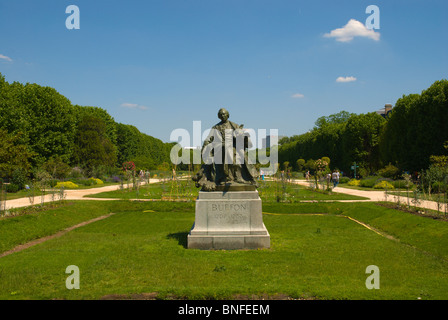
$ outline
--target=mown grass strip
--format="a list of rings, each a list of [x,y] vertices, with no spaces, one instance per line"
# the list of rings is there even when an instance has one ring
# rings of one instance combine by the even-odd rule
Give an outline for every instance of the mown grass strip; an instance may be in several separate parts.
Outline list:
[[[60,237],[69,232],[78,228],[89,224],[98,221],[105,219],[109,217],[115,213],[110,213],[110,214],[95,218],[88,221],[83,222],[60,231],[55,234],[34,240],[21,245],[16,246],[16,247],[11,250],[6,251],[0,254],[0,258],[1,258],[10,254],[11,254],[24,250],[33,246],[44,242],[55,238]]]

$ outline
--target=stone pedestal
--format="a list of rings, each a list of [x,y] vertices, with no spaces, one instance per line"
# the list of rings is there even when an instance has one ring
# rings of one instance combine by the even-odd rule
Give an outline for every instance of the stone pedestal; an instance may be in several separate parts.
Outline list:
[[[188,236],[188,248],[209,250],[218,249],[249,249],[270,248],[270,236],[262,220],[262,202],[257,191],[214,191],[208,192],[200,191],[196,203],[195,222]]]

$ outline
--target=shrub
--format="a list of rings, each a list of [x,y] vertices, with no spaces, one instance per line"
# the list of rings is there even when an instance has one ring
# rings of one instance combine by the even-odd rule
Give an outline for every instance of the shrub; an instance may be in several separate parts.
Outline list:
[[[301,172],[292,172],[292,178],[298,178],[296,179],[304,178],[304,174]]]
[[[45,170],[55,178],[59,179],[63,179],[68,175],[71,170],[70,166],[64,162],[62,160],[60,156],[55,156],[47,160],[43,165],[43,169]]]
[[[381,169],[378,171],[378,175],[388,178],[393,178],[397,176],[400,172],[400,169],[399,169],[393,165],[390,164],[385,167],[386,168]]]
[[[80,187],[76,184],[70,181],[65,181],[67,182],[58,182],[55,187],[56,188],[64,188],[71,189]]]
[[[358,175],[362,177],[369,177],[367,176],[371,173],[370,172],[367,168],[361,167],[357,170]]]
[[[88,180],[94,182],[93,184],[100,185],[100,184],[104,184],[105,183],[101,180],[96,178],[91,177],[93,178],[89,178]]]
[[[389,182],[385,180],[382,181],[378,183],[373,186],[374,189],[394,189],[394,186]]]
[[[304,159],[299,159],[295,162],[297,163],[297,167],[299,171],[302,171],[306,162]]]
[[[27,177],[26,170],[22,168],[19,168],[15,169],[12,175],[11,184],[13,184],[17,186],[19,191],[20,190],[23,189],[25,185]]]
[[[363,187],[371,188],[375,186],[377,183],[378,178],[376,177],[366,177],[360,181],[360,186]]]
[[[447,192],[448,188],[448,185],[443,182],[441,182],[437,181],[437,182],[432,183],[432,192],[436,192],[437,193],[439,192],[443,193]]]
[[[339,181],[341,183],[349,183],[350,179],[351,178],[345,177],[341,177]]]
[[[111,182],[117,182],[115,183],[120,182],[121,182],[121,178],[118,176],[112,176],[110,179]]]
[[[14,183],[9,183],[11,184],[6,184],[6,192],[11,193],[15,193],[19,191],[19,187],[18,185]]]
[[[83,171],[82,169],[78,167],[73,167],[75,168],[72,168],[69,174],[69,177],[76,178],[81,178],[83,175]]]
[[[394,188],[398,189],[399,188],[406,188],[406,184],[407,184],[406,180],[394,180],[396,181],[392,181],[391,183],[394,187]],[[409,188],[413,188],[414,186],[415,185],[411,182],[409,182]]]
[[[348,185],[353,186],[359,186],[360,184],[360,180],[354,179],[350,180],[348,183]]]
[[[79,186],[80,185],[87,186],[91,186],[96,184],[97,183],[93,180],[88,179],[84,178],[80,179],[71,179],[71,181]]]
[[[56,186],[59,181],[56,179],[52,179],[48,181],[49,186],[52,188]]]

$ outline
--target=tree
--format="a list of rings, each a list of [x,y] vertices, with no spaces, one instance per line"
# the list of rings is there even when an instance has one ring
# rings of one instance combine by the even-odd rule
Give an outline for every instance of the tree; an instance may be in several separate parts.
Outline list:
[[[47,161],[43,164],[42,168],[49,174],[54,178],[59,179],[64,179],[70,171],[71,169],[69,165],[68,164],[64,162],[60,156],[53,156]]]
[[[383,161],[388,162],[397,163],[400,168],[404,170],[417,171],[430,165],[430,155],[442,154],[444,150],[443,146],[444,142],[448,140],[448,132],[447,128],[448,118],[448,80],[441,80],[435,82],[427,89],[420,94],[411,94],[403,97],[398,100],[389,117],[387,125],[381,137],[381,150]]]
[[[12,179],[14,172],[18,170],[22,172],[28,172],[31,166],[30,159],[33,155],[33,154],[26,145],[20,143],[20,134],[9,134],[5,129],[0,129],[0,178]]]
[[[305,169],[312,171],[310,170],[315,170],[315,161],[313,159],[309,159],[305,164],[305,166],[304,164]]]
[[[24,85],[17,83],[7,84],[2,76],[1,84],[0,99],[0,128],[6,129],[10,133],[17,133],[21,132],[21,142],[29,146],[30,150],[35,152],[31,161],[33,165],[40,165],[52,156],[60,156],[64,161],[68,161],[73,150],[74,133],[76,125],[75,122],[74,111],[69,100],[60,94],[55,89],[48,87],[43,87],[36,84],[28,84]]]
[[[399,175],[400,171],[397,167],[389,163],[388,165],[378,171],[378,175],[388,178],[395,178]]]
[[[448,167],[448,141],[446,141],[443,145],[443,146],[447,155],[431,155],[430,158],[431,165],[433,165],[439,167]]]
[[[83,106],[75,105],[74,107],[76,114],[77,120],[80,121],[86,116],[88,115],[100,118],[104,122],[105,126],[105,132],[110,141],[115,145],[117,144],[117,128],[118,124],[117,124],[112,116],[105,110],[99,107]]]
[[[160,140],[140,132],[137,128],[131,125],[117,124],[117,138],[118,162],[121,163],[133,160],[139,169],[156,169],[159,164],[171,161],[169,156],[172,145],[171,143],[164,143]]]
[[[302,171],[304,168],[304,166],[306,162],[304,159],[298,159],[296,162],[298,170],[298,171]]]
[[[109,168],[116,165],[120,166],[123,162],[133,160],[143,169],[155,168],[163,162],[169,162],[171,144],[142,133],[136,128],[132,126],[116,123],[112,116],[105,110],[97,107],[72,105],[68,99],[52,88],[27,83],[26,85],[16,82],[10,84],[6,81],[4,76],[0,73],[0,129],[4,129],[7,133],[18,136],[15,143],[25,145],[32,153],[32,157],[28,160],[33,167],[40,168],[44,163],[50,166],[53,160],[60,164],[76,165],[80,164],[92,172],[93,167],[105,166]]]
[[[283,137],[279,139],[278,142],[279,145],[283,145],[288,143],[290,142],[290,138],[288,137]]]
[[[317,119],[315,123],[315,129],[319,129],[324,127],[328,125],[337,124],[341,124],[347,122],[352,115],[355,115],[352,113],[350,113],[346,111],[340,111],[339,113],[333,114],[329,116],[323,116]]]
[[[325,164],[326,162],[328,167],[330,164],[330,158],[328,157],[322,157],[321,160],[325,162]]]
[[[78,124],[75,140],[75,146],[74,150],[73,161],[90,172],[92,171],[94,167],[100,166],[113,167],[117,161],[116,149],[106,134],[106,125],[101,118],[89,115],[85,115]]]
[[[395,163],[400,167],[404,169],[409,168],[412,164],[413,160],[409,158],[409,147],[414,139],[414,135],[409,133],[409,129],[414,127],[411,122],[410,112],[419,98],[419,94],[411,94],[406,96],[404,95],[398,100],[387,119],[387,123],[380,137],[380,149],[381,157],[384,163]]]
[[[131,125],[127,125],[119,123],[117,125],[117,143],[118,159],[118,163],[123,163],[131,160],[135,158],[139,151],[139,137],[140,133],[138,129]]]
[[[348,169],[349,165],[354,162],[355,162],[370,172],[375,171],[381,167],[381,164],[379,150],[379,138],[386,120],[375,112],[357,115],[352,115],[347,122],[343,137],[343,144],[344,156],[343,160],[344,166],[344,170]]]

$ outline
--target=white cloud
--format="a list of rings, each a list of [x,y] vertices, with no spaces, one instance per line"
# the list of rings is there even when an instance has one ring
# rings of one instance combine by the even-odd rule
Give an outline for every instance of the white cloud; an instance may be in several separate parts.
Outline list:
[[[352,76],[348,76],[346,77],[338,77],[336,80],[336,82],[340,83],[353,82],[357,80],[357,78]]]
[[[343,42],[348,42],[352,41],[354,37],[364,37],[372,39],[376,41],[380,41],[380,33],[376,32],[372,29],[367,29],[364,24],[354,19],[350,19],[348,23],[344,27],[335,29],[328,33],[324,34],[324,37],[332,38],[336,38],[336,41]]]
[[[131,103],[125,103],[121,104],[121,108],[122,107],[133,109],[137,109],[144,110],[149,109],[145,106]]]
[[[135,108],[139,105],[135,104],[128,103],[124,103],[120,105],[123,107],[130,108]]]
[[[0,59],[3,59],[7,61],[12,62],[13,61],[10,57],[2,55],[1,53],[0,55]]]
[[[304,95],[300,93],[295,93],[297,94],[294,94],[290,97],[295,98],[304,98]]]

